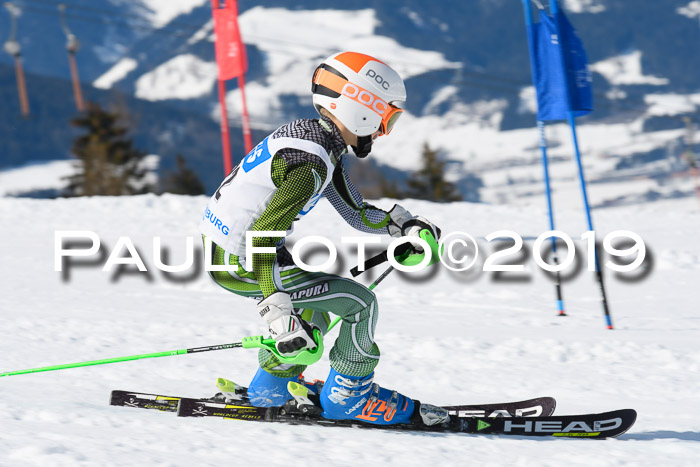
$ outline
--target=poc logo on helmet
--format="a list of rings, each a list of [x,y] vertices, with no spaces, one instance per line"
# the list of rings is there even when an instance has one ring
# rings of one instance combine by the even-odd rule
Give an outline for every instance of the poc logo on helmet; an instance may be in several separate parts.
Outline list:
[[[384,114],[388,108],[388,104],[380,98],[369,92],[347,81],[342,90],[341,93],[346,96],[370,108],[380,115],[384,115]]]
[[[366,72],[366,76],[370,78],[375,80],[383,89],[388,90],[390,87],[390,85],[387,80],[386,82],[381,75],[377,74],[374,70],[370,69]]]

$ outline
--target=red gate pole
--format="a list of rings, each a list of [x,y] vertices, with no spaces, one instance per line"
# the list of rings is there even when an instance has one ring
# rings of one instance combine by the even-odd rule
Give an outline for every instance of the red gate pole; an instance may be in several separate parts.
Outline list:
[[[230,147],[230,140],[228,124],[228,117],[225,100],[226,91],[225,80],[221,79],[221,75],[219,72],[217,76],[218,86],[218,91],[221,113],[220,126],[222,139],[223,157],[223,162],[225,175],[228,175],[232,169],[232,163]],[[212,4],[213,14],[219,7],[219,0],[212,0]]]
[[[246,153],[248,153],[253,149],[252,141],[252,137],[251,130],[247,108],[245,92],[245,82],[244,75],[243,73],[238,77],[239,87],[241,91],[242,109],[242,127],[244,139]]]
[[[225,101],[226,91],[225,81],[218,78],[218,91],[220,103],[221,115],[220,127],[221,129],[223,153],[223,158],[224,170],[226,175],[230,173],[232,169],[232,163],[230,145],[229,127],[227,110]]]

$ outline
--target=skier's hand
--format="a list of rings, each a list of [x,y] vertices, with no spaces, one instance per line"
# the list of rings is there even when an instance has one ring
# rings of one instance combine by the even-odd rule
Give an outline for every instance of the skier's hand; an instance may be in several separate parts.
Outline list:
[[[409,237],[419,237],[420,231],[427,228],[432,234],[436,240],[439,240],[441,231],[437,226],[422,216],[415,216],[399,205],[397,204],[389,211],[390,221],[387,228],[391,236],[399,238],[404,236]],[[419,243],[411,242],[417,252],[422,252],[423,250]]]
[[[279,353],[286,357],[296,356],[304,350],[310,350],[316,348],[313,332],[317,327],[305,321],[295,314],[291,300],[288,294],[284,292],[275,292],[259,303],[257,308],[259,313],[267,322],[271,336],[276,342],[276,347]]]

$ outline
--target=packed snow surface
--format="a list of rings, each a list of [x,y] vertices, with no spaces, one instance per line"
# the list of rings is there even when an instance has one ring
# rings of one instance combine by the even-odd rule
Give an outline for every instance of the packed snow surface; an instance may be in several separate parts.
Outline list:
[[[688,198],[631,207],[599,209],[593,212],[599,240],[613,230],[628,229],[641,235],[653,260],[646,278],[606,273],[606,287],[616,330],[605,329],[598,288],[591,274],[582,270],[563,286],[567,317],[556,317],[553,286],[527,255],[508,258],[526,264],[525,273],[451,273],[439,265],[411,276],[394,273],[376,288],[381,314],[375,336],[383,354],[374,380],[419,400],[436,404],[485,403],[547,395],[556,397],[560,414],[635,408],[639,414],[636,425],[621,438],[606,441],[508,438],[454,434],[420,434],[183,418],[168,414],[107,405],[112,388],[200,397],[214,395],[217,376],[247,384],[256,367],[256,353],[240,349],[170,357],[0,378],[0,465],[82,466],[151,465],[188,466],[243,464],[289,465],[293,461],[331,465],[567,465],[692,466],[700,456],[700,373],[699,314],[700,244],[697,239],[700,216],[696,199]],[[160,237],[170,265],[185,261],[187,236],[199,247],[197,224],[207,197],[149,196],[44,200],[5,198],[0,202],[2,276],[0,350],[2,371],[232,342],[264,332],[263,322],[256,316],[254,303],[218,288],[198,267],[167,277],[154,266],[153,237]],[[520,233],[529,248],[546,227],[544,208],[528,206],[494,206],[463,203],[441,204],[407,200],[401,202],[414,213],[426,215],[446,232],[466,231],[479,240],[481,251],[477,269],[494,249],[483,237],[503,228]],[[101,253],[55,271],[55,231],[94,231],[101,240]],[[325,236],[340,245],[340,237],[358,235],[323,201],[299,224],[290,241],[312,234]],[[101,270],[121,236],[130,238],[149,272],[140,272],[133,266],[107,272]],[[581,211],[562,208],[556,226],[576,240],[586,228]],[[326,357],[306,371],[307,378],[325,378],[329,369]],[[332,270],[343,274],[354,265],[354,253],[339,248],[345,261]],[[394,200],[374,200],[374,204],[390,209]],[[368,284],[379,272],[369,272],[359,279]],[[129,257],[125,247],[114,255]],[[309,262],[324,262],[322,253]],[[585,264],[584,249],[577,253]],[[327,336],[328,348],[336,335]]]

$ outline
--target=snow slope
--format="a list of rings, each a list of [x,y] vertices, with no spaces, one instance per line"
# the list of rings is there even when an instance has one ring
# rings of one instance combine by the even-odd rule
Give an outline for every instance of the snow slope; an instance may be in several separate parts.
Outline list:
[[[437,266],[433,278],[408,279],[394,272],[377,290],[381,313],[376,338],[383,353],[375,381],[424,401],[439,404],[496,401],[544,395],[557,397],[559,414],[630,407],[640,412],[636,426],[621,438],[602,442],[558,439],[533,440],[455,435],[414,434],[188,419],[107,405],[110,389],[121,389],[203,396],[215,393],[214,379],[221,376],[246,384],[257,366],[255,353],[241,349],[0,378],[0,466],[49,465],[71,466],[162,465],[176,466],[242,464],[289,465],[291,460],[329,465],[615,465],[696,465],[700,450],[700,356],[697,282],[700,277],[700,246],[696,240],[700,217],[695,199],[682,199],[641,206],[597,210],[594,217],[600,237],[611,230],[628,229],[641,235],[654,257],[652,270],[644,280],[628,283],[607,273],[606,283],[616,331],[605,330],[597,286],[588,273],[581,273],[563,287],[568,318],[556,317],[553,288],[529,258],[524,282],[496,280],[491,273],[453,274]],[[217,288],[204,274],[177,284],[154,268],[152,237],[159,236],[171,253],[169,264],[179,264],[185,257],[185,236],[197,237],[197,222],[207,198],[147,195],[138,197],[41,200],[4,198],[0,201],[2,290],[0,297],[0,371],[230,342],[264,330],[252,303]],[[494,230],[509,229],[521,234],[528,244],[546,228],[543,208],[476,205],[467,203],[437,204],[407,200],[403,203],[413,212],[426,214],[447,232],[465,230],[480,240],[483,252],[492,249],[482,238]],[[104,258],[70,270],[67,279],[54,270],[54,232],[58,230],[94,230],[102,239]],[[293,238],[316,233],[334,240],[356,234],[323,202],[298,226]],[[100,271],[120,236],[131,237],[150,273]],[[578,210],[561,210],[557,226],[576,239],[586,228],[582,214]],[[309,378],[325,378],[328,368],[326,358],[305,372]],[[376,205],[391,207],[392,200],[377,200]],[[355,264],[347,257],[341,272]]]

